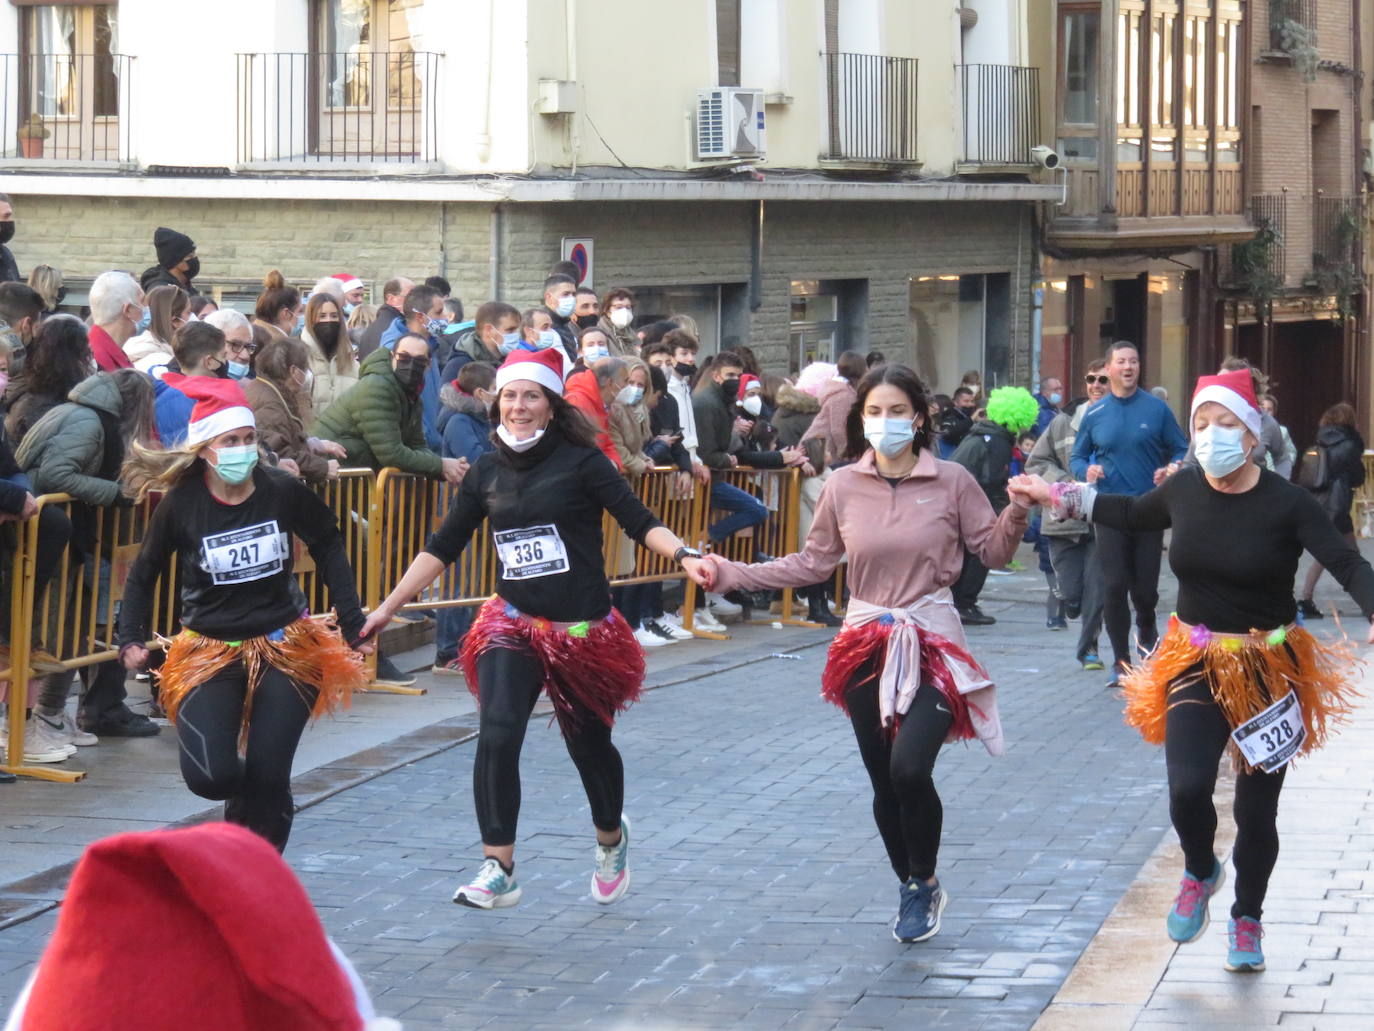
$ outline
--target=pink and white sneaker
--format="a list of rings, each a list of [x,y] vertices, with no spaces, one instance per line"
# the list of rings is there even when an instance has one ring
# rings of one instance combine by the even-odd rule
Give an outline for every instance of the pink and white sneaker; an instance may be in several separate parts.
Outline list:
[[[473,881],[457,889],[453,901],[457,904],[480,909],[504,908],[514,906],[519,902],[522,892],[513,875],[507,875],[496,858],[488,857],[484,861]]]
[[[630,830],[630,821],[622,814],[620,825],[622,838],[618,844],[611,846],[596,845],[595,867],[591,882],[591,894],[594,901],[604,905],[612,904],[624,895],[630,885],[630,871],[628,867],[628,857]]]

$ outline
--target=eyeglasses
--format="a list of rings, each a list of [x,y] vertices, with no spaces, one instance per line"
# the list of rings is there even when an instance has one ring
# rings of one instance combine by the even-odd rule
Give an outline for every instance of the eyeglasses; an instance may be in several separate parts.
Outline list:
[[[230,353],[251,357],[257,353],[258,347],[251,342],[245,343],[229,342],[228,349]]]
[[[1092,385],[1108,385],[1110,381],[1108,376],[1104,375],[1095,376],[1091,375],[1085,375],[1085,383]]]

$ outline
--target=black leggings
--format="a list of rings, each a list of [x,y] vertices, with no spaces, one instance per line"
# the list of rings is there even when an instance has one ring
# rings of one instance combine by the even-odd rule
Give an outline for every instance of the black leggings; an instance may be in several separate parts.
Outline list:
[[[238,741],[247,686],[246,672],[242,663],[237,661],[188,693],[177,712],[176,726],[182,775],[189,789],[203,798],[225,801],[225,819],[258,833],[281,851],[285,849],[294,817],[294,801],[290,790],[292,761],[318,692],[312,687],[298,684],[282,672],[268,665],[254,697],[245,757],[238,756]]]
[[[942,827],[943,806],[932,779],[933,766],[953,720],[941,692],[931,685],[921,684],[893,739],[881,725],[876,679],[863,680],[881,672],[880,662],[861,666],[845,697],[861,756],[872,782],[874,817],[896,875],[905,882],[910,876],[925,880],[934,877]]]
[[[1096,537],[1095,574],[1101,578],[1104,622],[1113,650],[1115,663],[1132,663],[1133,658],[1130,645],[1131,605],[1135,607],[1136,623],[1140,645],[1147,650],[1153,647],[1157,639],[1156,608],[1158,601],[1158,584],[1163,544],[1162,531],[1128,531],[1115,529],[1098,524],[1095,528]]]
[[[542,689],[545,674],[539,660],[529,651],[493,647],[480,655],[477,662],[480,708],[480,723],[473,778],[476,813],[483,843],[489,846],[509,846],[515,843],[521,796],[519,758],[529,719]],[[580,775],[591,807],[593,823],[599,830],[613,832],[620,828],[624,791],[624,773],[621,757],[611,740],[611,729],[591,712],[583,710],[577,719],[563,723],[565,745]]]
[[[1170,799],[1170,816],[1182,844],[1187,872],[1198,879],[1212,874],[1217,816],[1212,797],[1218,773],[1218,764],[1232,731],[1204,681],[1199,681],[1173,694],[1167,716],[1165,745]],[[1278,801],[1287,767],[1270,774],[1238,772],[1236,779],[1234,814],[1237,832],[1233,855],[1236,878],[1232,916],[1260,919],[1268,882],[1278,856],[1279,841],[1276,823]]]

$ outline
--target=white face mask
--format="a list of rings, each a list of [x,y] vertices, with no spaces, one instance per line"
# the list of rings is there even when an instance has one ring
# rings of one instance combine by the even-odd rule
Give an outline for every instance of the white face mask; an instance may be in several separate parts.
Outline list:
[[[617,393],[615,400],[620,403],[626,405],[635,405],[642,399],[644,392],[643,388],[635,385],[628,384]]]
[[[539,429],[531,436],[522,440],[517,438],[502,424],[498,424],[496,431],[499,438],[508,448],[518,453],[526,452],[535,446],[546,432],[544,428]]]
[[[313,370],[308,368],[303,371],[303,378],[299,388],[304,392],[310,392],[313,386],[314,380],[314,375]]]
[[[916,427],[911,419],[892,419],[881,417],[866,417],[863,421],[864,436],[878,452],[889,458],[896,457],[913,441]]]
[[[634,315],[632,309],[628,308],[618,308],[611,311],[609,317],[612,324],[617,328],[623,328],[628,327],[633,320]]]
[[[762,403],[760,395],[752,394],[747,396],[741,403],[741,407],[752,416],[758,417],[762,410]]]
[[[560,344],[561,339],[556,331],[552,329],[547,329],[540,332],[536,345],[541,350],[550,348]]]
[[[565,318],[569,317],[574,311],[576,304],[576,300],[575,295],[566,295],[558,300],[555,310],[560,317]]]
[[[599,345],[592,345],[583,352],[583,359],[584,365],[589,365],[593,362],[602,358],[609,357],[609,351],[605,346]]]
[[[1240,468],[1248,458],[1243,442],[1243,429],[1212,424],[1194,433],[1194,454],[1205,473],[1216,478],[1221,478]]]

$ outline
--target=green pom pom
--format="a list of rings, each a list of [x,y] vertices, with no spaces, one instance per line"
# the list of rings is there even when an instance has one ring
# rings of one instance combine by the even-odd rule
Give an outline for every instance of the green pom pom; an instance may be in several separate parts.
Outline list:
[[[1023,387],[1008,387],[995,388],[989,395],[986,409],[989,420],[1006,428],[1014,434],[1021,434],[1035,424],[1039,414],[1039,405],[1032,394]]]
[[[585,621],[576,624],[568,628],[567,632],[569,636],[577,638],[587,638],[590,628],[589,624]]]

